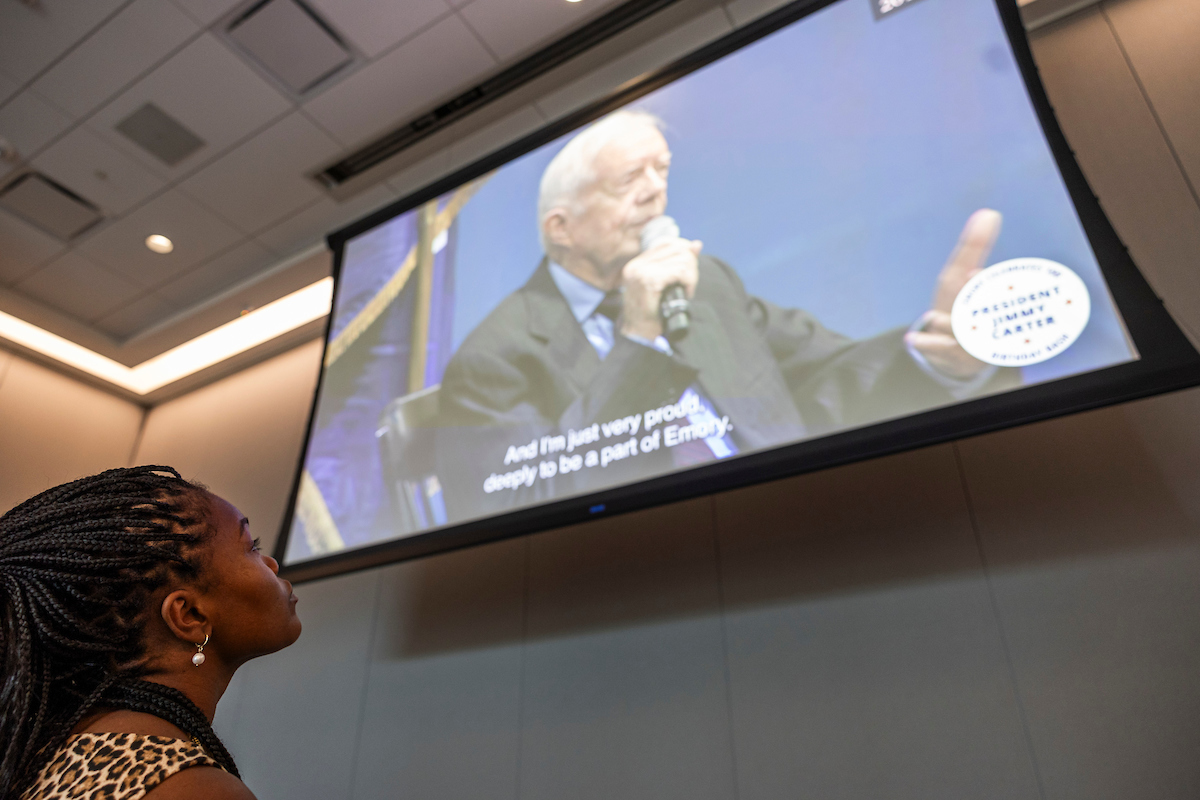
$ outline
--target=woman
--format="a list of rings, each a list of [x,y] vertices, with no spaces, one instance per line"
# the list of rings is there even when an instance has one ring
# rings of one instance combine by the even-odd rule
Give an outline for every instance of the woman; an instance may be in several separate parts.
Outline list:
[[[253,797],[210,724],[217,705],[235,670],[249,659],[289,646],[301,633],[290,584],[277,576],[278,564],[250,536],[247,519],[232,505],[164,466],[112,470],[50,489],[0,516],[0,798],[111,798],[115,800],[194,798],[241,800]]]

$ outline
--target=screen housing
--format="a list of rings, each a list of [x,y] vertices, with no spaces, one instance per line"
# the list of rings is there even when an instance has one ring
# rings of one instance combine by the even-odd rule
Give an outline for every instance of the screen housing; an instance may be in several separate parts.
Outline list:
[[[1179,329],[1132,260],[1100,206],[1062,133],[1038,75],[1016,0],[994,0],[1036,116],[1126,329],[1140,356],[1138,360],[774,448],[593,493],[562,499],[290,564],[284,564],[302,473],[326,370],[321,370],[283,526],[274,551],[282,576],[294,581],[305,581],[536,532],[908,450],[1122,402],[1200,384],[1200,355]],[[797,0],[568,115],[329,235],[328,244],[334,255],[333,277],[339,278],[348,241],[745,46],[839,0]]]

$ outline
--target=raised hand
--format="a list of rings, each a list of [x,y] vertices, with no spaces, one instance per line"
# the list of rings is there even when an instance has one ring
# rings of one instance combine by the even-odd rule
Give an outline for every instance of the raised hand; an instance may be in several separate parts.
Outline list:
[[[662,324],[659,312],[659,302],[664,289],[674,283],[682,283],[689,298],[693,295],[698,279],[698,258],[703,243],[680,238],[654,246],[628,262],[623,268],[622,277],[624,296],[620,328],[621,333],[651,341],[662,334]]]
[[[966,353],[954,338],[950,322],[950,313],[955,299],[967,282],[983,268],[1001,229],[1002,215],[993,209],[980,209],[970,216],[954,249],[938,277],[930,310],[923,315],[921,330],[906,333],[906,343],[922,354],[933,368],[950,377],[961,379],[969,379],[977,375],[987,365]]]

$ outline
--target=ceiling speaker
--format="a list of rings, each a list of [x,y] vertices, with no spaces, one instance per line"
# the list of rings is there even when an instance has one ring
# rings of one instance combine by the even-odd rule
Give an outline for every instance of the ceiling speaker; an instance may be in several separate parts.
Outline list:
[[[204,145],[204,141],[152,103],[147,103],[114,126],[116,130],[169,166],[174,166]]]

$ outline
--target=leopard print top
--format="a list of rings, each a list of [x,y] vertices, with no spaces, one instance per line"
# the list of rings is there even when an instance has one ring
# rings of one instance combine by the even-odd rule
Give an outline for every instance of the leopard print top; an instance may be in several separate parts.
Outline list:
[[[86,733],[70,736],[64,745],[42,770],[32,787],[22,796],[22,800],[136,800],[169,777],[186,768],[197,766],[220,766],[194,742],[158,736],[123,733]]]

